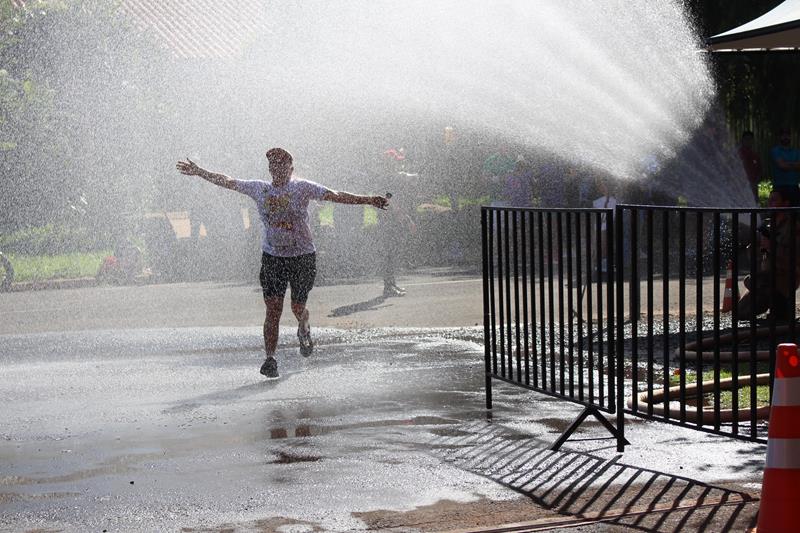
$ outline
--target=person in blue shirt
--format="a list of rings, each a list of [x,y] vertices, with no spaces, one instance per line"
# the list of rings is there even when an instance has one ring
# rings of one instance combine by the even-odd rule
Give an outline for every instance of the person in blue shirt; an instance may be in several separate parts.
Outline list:
[[[779,133],[779,144],[773,147],[770,152],[772,171],[773,187],[777,188],[784,187],[797,187],[800,182],[800,150],[791,146],[791,130],[788,128],[782,128]]]

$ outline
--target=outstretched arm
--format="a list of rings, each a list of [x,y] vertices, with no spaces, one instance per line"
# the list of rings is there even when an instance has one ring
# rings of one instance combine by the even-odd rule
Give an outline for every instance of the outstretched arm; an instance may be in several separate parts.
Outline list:
[[[323,196],[323,200],[337,203],[348,204],[371,205],[377,208],[384,209],[388,206],[388,199],[382,196],[369,196],[357,195],[346,192],[327,191]]]
[[[186,161],[179,161],[176,166],[177,170],[186,175],[196,175],[214,184],[228,189],[235,190],[236,186],[236,183],[234,179],[226,175],[212,172],[202,168],[187,158]]]

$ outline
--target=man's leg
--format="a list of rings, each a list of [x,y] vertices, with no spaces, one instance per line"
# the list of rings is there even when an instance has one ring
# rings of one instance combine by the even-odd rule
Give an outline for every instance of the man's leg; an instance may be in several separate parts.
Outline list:
[[[297,334],[300,345],[300,353],[305,357],[310,356],[313,352],[313,342],[311,338],[309,316],[309,312],[305,304],[306,303],[295,302],[293,301],[291,305],[292,311],[298,322],[298,327]]]
[[[289,279],[291,290],[291,309],[298,322],[298,328],[297,333],[301,355],[308,357],[313,353],[313,344],[310,333],[309,312],[306,306],[307,298],[313,286],[316,274],[316,257],[314,253],[294,258]]]
[[[277,346],[280,319],[282,314],[283,302],[283,297],[270,297],[265,299],[266,314],[263,331],[265,351],[267,357],[274,356]]]
[[[280,318],[282,313],[283,301],[283,296],[265,297],[266,313],[263,332],[265,351],[265,360],[260,369],[260,373],[268,378],[275,378],[279,377],[277,365],[277,361],[274,356],[277,346]]]
[[[259,278],[261,283],[266,310],[263,333],[265,352],[266,357],[259,372],[268,378],[278,378],[277,362],[274,356],[276,351],[279,331],[279,324],[282,312],[284,297],[287,284],[285,266],[281,258],[277,258],[264,253],[262,257],[262,265]]]
[[[405,296],[405,290],[397,287],[395,275],[397,258],[400,247],[400,241],[398,233],[397,220],[390,219],[385,221],[385,225],[383,229],[384,235],[384,270],[383,274],[384,286],[383,297],[390,297]]]
[[[305,332],[308,328],[309,320],[309,312],[305,304],[292,301],[291,308],[294,315],[298,321],[298,325],[301,330]]]

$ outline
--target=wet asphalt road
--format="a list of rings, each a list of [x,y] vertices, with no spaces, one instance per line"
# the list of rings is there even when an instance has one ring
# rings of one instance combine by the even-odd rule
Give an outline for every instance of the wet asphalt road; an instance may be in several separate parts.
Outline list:
[[[282,329],[279,381],[266,382],[257,373],[261,355],[260,327],[192,325],[197,309],[132,318],[138,327],[118,327],[115,313],[89,304],[86,329],[55,327],[48,333],[46,320],[28,320],[26,327],[0,335],[0,466],[0,530],[102,531],[219,530],[228,527],[244,531],[453,530],[622,509],[696,501],[731,501],[733,506],[714,508],[715,517],[740,525],[751,521],[755,506],[746,502],[750,491],[757,494],[765,447],[633,419],[626,430],[633,445],[620,458],[598,424],[589,423],[560,453],[545,449],[579,412],[579,407],[503,385],[496,388],[494,416],[486,418],[479,328],[315,328],[318,349],[309,360],[299,356],[292,326]],[[664,520],[655,530],[680,531],[709,520],[706,512],[694,511]],[[174,288],[165,302],[181,301],[209,287]],[[26,294],[43,309],[65,291]],[[110,289],[116,297],[138,294],[136,288]],[[84,302],[95,298],[113,308],[114,303],[88,293]],[[219,310],[237,306],[234,302],[219,301]],[[424,285],[427,297],[435,297],[434,285]],[[412,291],[402,305],[415,308]],[[587,526],[590,530],[623,527],[618,525]],[[355,303],[365,292],[351,289]],[[204,311],[205,320],[214,320],[212,308]],[[425,318],[426,306],[418,306],[416,314]],[[372,310],[357,311],[368,321]],[[114,326],[100,329],[105,320]]]
[[[4,465],[0,488],[3,525],[12,529],[54,528],[71,530],[150,531],[243,522],[274,516],[309,521],[334,532],[360,528],[351,512],[404,508],[433,503],[442,498],[467,499],[480,495],[498,497],[505,491],[485,479],[442,465],[425,450],[434,429],[447,427],[481,415],[475,344],[423,333],[382,339],[370,333],[352,337],[345,332],[317,331],[318,346],[314,357],[303,360],[292,347],[280,351],[282,379],[267,382],[257,373],[259,344],[251,329],[112,331],[6,337],[0,394],[3,404],[0,456]]]

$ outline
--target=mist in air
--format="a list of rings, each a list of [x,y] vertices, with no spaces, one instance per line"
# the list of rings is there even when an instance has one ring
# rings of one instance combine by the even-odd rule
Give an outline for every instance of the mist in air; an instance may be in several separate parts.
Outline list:
[[[13,177],[3,186],[4,231],[50,223],[78,225],[108,246],[121,239],[168,240],[202,236],[225,244],[226,257],[257,252],[256,238],[241,235],[258,222],[247,199],[175,173],[175,160],[188,156],[204,167],[245,179],[268,179],[263,151],[281,145],[294,154],[297,174],[335,188],[361,193],[401,192],[416,206],[448,206],[478,224],[477,206],[492,200],[481,165],[496,150],[507,150],[529,166],[541,205],[558,207],[591,198],[596,180],[611,182],[615,196],[637,195],[667,204],[682,196],[692,205],[750,205],[745,179],[714,104],[715,91],[701,43],[683,3],[676,1],[644,2],[565,0],[478,2],[343,2],[307,1],[188,6],[124,0],[115,6],[89,1],[67,6],[33,1],[14,12],[36,36],[1,51],[15,60],[0,80],[31,78],[29,91],[42,104],[13,131],[13,148],[1,151],[5,172]],[[442,225],[452,224],[433,207],[422,209],[417,264],[464,260],[464,254],[448,254],[436,239]],[[368,241],[373,214],[337,214],[322,210],[315,218],[323,234],[362,225]],[[406,155],[403,170],[418,177],[394,188],[382,157],[386,149],[403,147]],[[444,147],[443,128],[455,131],[455,147]],[[348,248],[364,245],[335,238]]]

